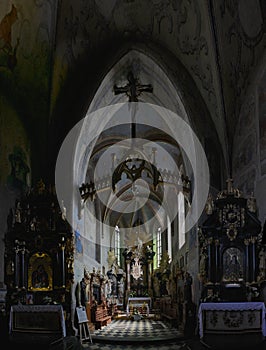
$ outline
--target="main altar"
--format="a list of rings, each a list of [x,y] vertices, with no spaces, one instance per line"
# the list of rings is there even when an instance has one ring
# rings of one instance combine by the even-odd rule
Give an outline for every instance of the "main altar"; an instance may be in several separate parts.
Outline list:
[[[152,307],[152,301],[151,297],[129,297],[127,302],[126,311],[127,316],[131,316],[130,315],[135,309],[137,313],[138,312],[147,316],[149,316],[149,313]]]

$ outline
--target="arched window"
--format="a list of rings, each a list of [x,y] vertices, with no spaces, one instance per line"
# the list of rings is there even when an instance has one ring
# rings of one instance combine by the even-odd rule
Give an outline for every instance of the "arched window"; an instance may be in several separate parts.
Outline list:
[[[155,259],[155,268],[157,268],[159,267],[162,254],[162,236],[161,227],[159,227],[156,232],[155,239],[156,252]]]
[[[118,266],[120,266],[120,249],[121,247],[120,232],[119,228],[116,224],[115,228],[115,232],[114,243],[115,254]]]
[[[179,250],[185,243],[185,203],[184,196],[182,192],[179,192],[178,197],[178,240]]]

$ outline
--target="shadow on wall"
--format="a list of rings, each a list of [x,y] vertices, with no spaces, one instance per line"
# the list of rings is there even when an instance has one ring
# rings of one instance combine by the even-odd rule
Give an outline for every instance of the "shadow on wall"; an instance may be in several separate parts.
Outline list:
[[[9,154],[8,158],[10,163],[11,169],[10,173],[7,178],[7,184],[9,189],[14,190],[12,189],[18,190],[22,192],[24,192],[28,186],[27,181],[27,176],[30,171],[30,169],[28,165],[27,164],[27,158],[25,153],[20,146],[14,146],[13,151],[13,153]]]

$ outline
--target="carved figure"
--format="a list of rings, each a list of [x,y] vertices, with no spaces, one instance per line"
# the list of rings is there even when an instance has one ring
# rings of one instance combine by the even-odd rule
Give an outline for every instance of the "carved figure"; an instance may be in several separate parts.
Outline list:
[[[64,221],[66,220],[66,207],[64,206],[64,202],[62,199],[62,212],[61,216]]]
[[[207,215],[211,215],[213,212],[214,208],[214,204],[213,199],[211,194],[209,194],[208,197],[205,208],[205,210],[207,214]]]
[[[114,264],[116,260],[116,258],[115,254],[113,250],[109,250],[108,253],[107,261],[108,263],[109,268],[111,268]]]
[[[199,271],[201,277],[205,277],[206,275],[206,263],[207,257],[206,253],[202,250],[201,254],[200,254]]]
[[[124,281],[123,276],[118,283],[118,298],[120,302],[123,302],[124,294]]]
[[[12,25],[17,21],[18,17],[17,12],[17,8],[16,8],[13,3],[10,12],[5,15],[0,23],[0,45],[1,43],[0,49],[9,51],[12,50],[11,39],[12,29]]]
[[[18,201],[16,206],[15,213],[15,221],[16,223],[20,223],[22,222],[21,219],[21,210],[22,210],[20,202]]]
[[[80,282],[80,304],[83,306],[87,305],[86,304],[90,299],[90,280],[91,278],[89,273],[87,269],[85,267],[84,270],[84,276]]]
[[[189,302],[188,303],[192,302],[192,281],[193,283],[192,276],[187,272],[185,273],[184,286],[184,296],[185,302]]]

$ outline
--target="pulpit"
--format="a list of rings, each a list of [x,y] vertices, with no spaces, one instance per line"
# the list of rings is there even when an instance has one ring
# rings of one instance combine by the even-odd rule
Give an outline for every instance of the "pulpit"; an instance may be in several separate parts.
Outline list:
[[[238,189],[233,188],[233,182],[231,178],[227,182],[227,189],[220,192],[214,201],[210,195],[206,207],[207,218],[199,229],[200,255],[199,265],[200,271],[199,275],[202,285],[202,301],[232,301],[236,302],[247,301],[251,285],[255,288],[258,281],[259,270],[258,257],[258,252],[261,242],[260,231],[261,233],[261,224],[257,217],[256,203],[254,198],[245,198]]]

